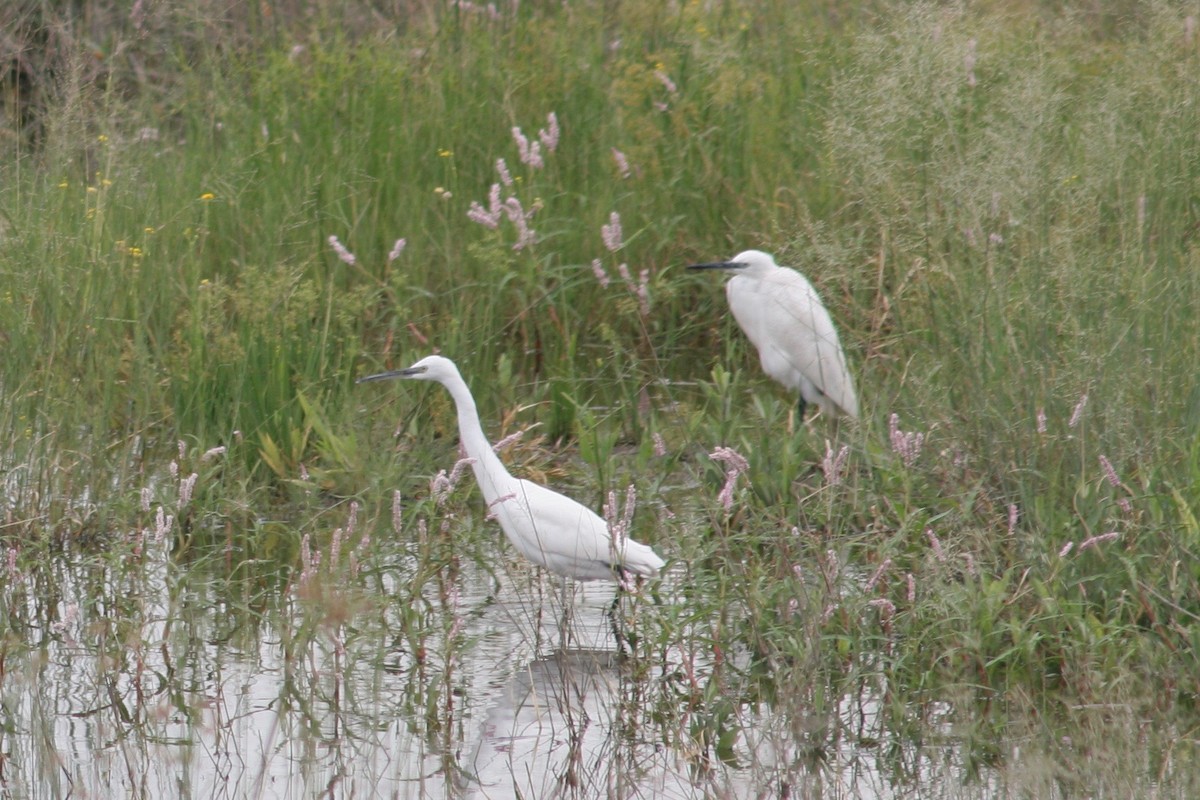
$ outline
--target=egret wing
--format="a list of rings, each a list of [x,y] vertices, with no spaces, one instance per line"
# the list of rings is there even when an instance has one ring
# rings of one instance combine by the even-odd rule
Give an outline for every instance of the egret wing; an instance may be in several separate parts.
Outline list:
[[[759,352],[765,372],[785,385],[805,391],[805,381],[847,414],[858,416],[857,398],[836,329],[828,312],[814,289],[804,276],[792,269],[780,268],[759,280],[736,276],[728,283],[728,297],[733,314]]]
[[[612,578],[612,565],[622,563],[622,553],[614,552],[606,523],[591,510],[564,495],[532,482],[519,479],[513,495],[497,502],[493,509],[513,543],[526,557],[556,573],[586,580]]]

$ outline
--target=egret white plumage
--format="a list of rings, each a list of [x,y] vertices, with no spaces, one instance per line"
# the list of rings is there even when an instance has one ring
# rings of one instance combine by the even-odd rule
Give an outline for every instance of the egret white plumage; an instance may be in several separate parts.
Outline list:
[[[496,517],[509,540],[523,556],[557,574],[581,580],[618,580],[623,572],[646,577],[655,576],[666,563],[650,547],[628,538],[614,541],[606,522],[594,512],[576,501],[531,481],[512,476],[494,451],[483,431],[473,396],[453,361],[442,356],[432,355],[422,359],[410,367],[360,378],[358,383],[395,378],[437,381],[449,391],[456,405],[460,437],[487,506]]]
[[[735,319],[758,351],[764,372],[786,387],[800,392],[800,418],[809,402],[832,415],[843,414],[856,419],[859,413],[857,396],[836,329],[829,314],[810,282],[796,270],[779,266],[771,255],[756,250],[738,253],[732,260],[690,265],[691,270],[719,269],[734,272],[726,287],[727,298]]]

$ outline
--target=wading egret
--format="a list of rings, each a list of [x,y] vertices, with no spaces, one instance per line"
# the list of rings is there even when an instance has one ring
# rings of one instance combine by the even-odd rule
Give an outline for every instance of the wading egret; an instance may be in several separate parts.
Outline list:
[[[523,556],[557,574],[581,580],[619,580],[625,572],[646,577],[655,576],[666,563],[650,547],[628,538],[614,541],[604,520],[591,510],[574,500],[533,482],[513,477],[498,457],[484,434],[472,394],[453,361],[433,354],[410,367],[360,378],[359,383],[394,378],[437,381],[449,391],[456,405],[461,440],[488,508],[496,517],[509,540]]]
[[[726,285],[727,298],[735,319],[758,351],[764,371],[787,388],[799,391],[801,420],[807,403],[812,403],[831,415],[843,414],[854,418],[858,417],[858,403],[852,378],[833,322],[810,282],[798,271],[777,265],[772,256],[758,250],[748,250],[727,261],[689,265],[690,270],[720,269],[732,271],[733,275]]]

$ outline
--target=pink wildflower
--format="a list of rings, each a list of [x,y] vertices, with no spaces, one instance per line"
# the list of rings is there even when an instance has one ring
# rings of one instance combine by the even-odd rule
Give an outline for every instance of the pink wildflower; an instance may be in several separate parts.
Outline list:
[[[889,600],[885,598],[877,598],[868,602],[868,606],[879,609],[882,617],[885,621],[894,616],[896,612],[895,605]]]
[[[340,552],[345,532],[340,526],[334,530],[331,538],[329,562],[332,567],[340,563]]]
[[[886,572],[893,564],[892,559],[887,558],[880,564],[867,583],[865,587],[866,591],[871,591],[881,579]]]
[[[502,183],[507,187],[511,187],[514,181],[508,168],[505,159],[499,158],[496,163],[496,168]]]
[[[831,486],[838,486],[842,480],[842,473],[849,449],[848,445],[843,445],[835,456],[830,443],[826,438],[826,450],[822,462],[822,469],[827,482]]]
[[[620,218],[618,213],[614,211],[610,213],[609,224],[602,226],[601,230],[603,243],[609,252],[615,252],[623,247],[623,233]]]
[[[192,498],[194,488],[198,478],[198,474],[194,472],[187,477],[181,480],[179,487],[178,506],[182,508],[188,504]]]
[[[519,251],[532,244],[535,240],[535,231],[528,226],[528,221],[536,209],[525,212],[521,203],[516,197],[508,197],[502,207],[506,215],[516,228],[518,237],[513,249]]]
[[[936,559],[940,562],[945,562],[945,558],[940,541],[934,532],[932,528],[927,528],[925,532],[926,537],[928,538]]]
[[[631,173],[631,169],[627,158],[623,152],[614,147],[611,151],[613,158],[619,174],[622,179],[626,179],[630,177]]]
[[[1088,396],[1086,392],[1081,396],[1072,414],[1068,423],[1068,427],[1074,429],[1079,422],[1088,400]]]
[[[395,242],[387,258],[388,263],[395,261],[401,254],[406,246],[406,238],[398,238]]]
[[[1106,533],[1090,537],[1079,545],[1079,550],[1082,551],[1093,546],[1116,539],[1120,536],[1119,532],[1112,531]]]
[[[616,559],[624,549],[624,542],[629,538],[632,527],[632,522],[636,506],[636,487],[631,483],[627,488],[623,513],[621,512],[615,491],[609,491],[607,501],[603,505],[603,515],[609,529],[613,554]]]
[[[1121,483],[1115,469],[1105,455],[1101,454],[1099,457],[1099,461],[1106,478],[1112,487],[1120,487]]]
[[[488,511],[484,519],[491,520],[496,519],[495,507],[514,499],[517,497],[513,492],[498,498],[487,506]]]
[[[555,152],[559,141],[560,131],[558,122],[555,112],[550,112],[547,117],[547,129],[539,129],[538,134],[539,140],[548,152]]]
[[[159,506],[157,510],[155,532],[155,541],[160,544],[166,536],[170,534],[173,526],[174,519],[174,515],[166,515],[162,506]]]
[[[531,142],[522,132],[519,127],[512,127],[512,134],[517,145],[520,161],[525,164],[536,169],[544,168],[544,161],[541,155],[541,143],[535,140]]]
[[[493,184],[489,193],[489,206],[486,210],[476,201],[471,202],[467,215],[469,219],[491,229],[498,229],[500,218],[502,213],[500,197],[500,184]]]
[[[611,279],[604,267],[599,259],[595,259],[592,263],[592,270],[602,288],[606,288],[610,285]]]
[[[718,496],[719,501],[727,512],[731,510],[733,501],[733,494],[737,477],[748,470],[748,462],[744,457],[731,448],[725,447],[717,447],[708,457],[713,460],[726,464],[726,478],[725,483]]]
[[[341,261],[349,265],[354,265],[356,262],[356,258],[353,253],[348,250],[341,242],[335,234],[328,237],[328,243]]]
[[[899,415],[893,412],[889,419],[889,429],[890,439],[893,451],[899,456],[906,467],[911,467],[919,457],[925,437],[924,433],[902,431],[898,426]]]

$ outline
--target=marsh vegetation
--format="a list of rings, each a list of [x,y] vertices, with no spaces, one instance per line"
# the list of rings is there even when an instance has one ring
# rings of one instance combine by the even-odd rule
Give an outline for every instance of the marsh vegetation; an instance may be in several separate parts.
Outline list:
[[[7,71],[0,141],[0,551],[0,792],[9,797],[392,797],[1075,797],[1195,797],[1200,585],[1200,313],[1200,8],[1194,3],[902,3],[674,2],[96,3],[16,3],[2,12]],[[357,376],[407,365],[436,350],[457,361],[509,469],[618,516],[669,562],[666,573],[620,605],[633,654],[617,659],[603,614],[612,588],[564,586],[513,554],[459,463],[455,410],[445,393],[404,385],[354,386]],[[807,274],[836,321],[860,395],[859,422],[796,421],[795,399],[764,375],[714,283],[683,269],[754,247]]]

